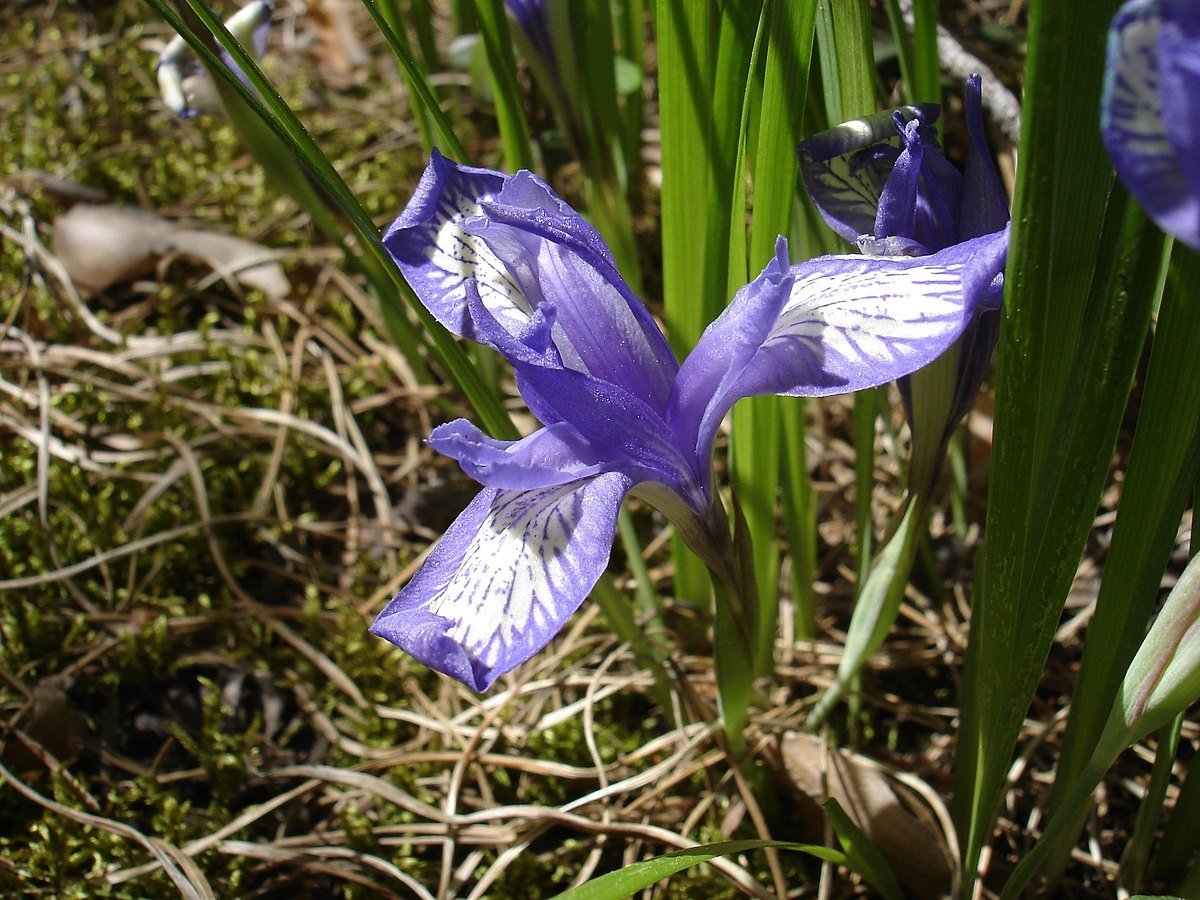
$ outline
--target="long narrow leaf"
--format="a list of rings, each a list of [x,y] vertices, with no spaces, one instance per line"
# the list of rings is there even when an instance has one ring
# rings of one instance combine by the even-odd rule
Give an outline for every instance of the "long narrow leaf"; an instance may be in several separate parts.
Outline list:
[[[1060,755],[1051,805],[1060,801],[1092,752],[1124,674],[1138,647],[1154,607],[1162,574],[1172,551],[1180,519],[1195,484],[1200,452],[1196,423],[1200,423],[1200,370],[1194,363],[1195,348],[1200,345],[1200,308],[1193,295],[1200,276],[1200,257],[1190,249],[1176,245],[1166,291],[1162,299],[1133,446],[1131,450],[1116,523],[1093,618],[1089,627],[1082,664],[1073,694],[1070,719]],[[1050,857],[1055,869],[1065,864],[1074,835]],[[1137,277],[1156,281],[1151,259]],[[1157,229],[1147,224],[1149,251],[1158,242]]]
[[[788,843],[778,841],[744,840],[707,844],[631,864],[618,871],[608,873],[555,896],[554,900],[621,900],[665,878],[698,864],[723,856],[770,848],[806,853],[819,859],[841,865],[850,865],[846,855],[830,848],[817,845]]]
[[[1101,252],[1101,227],[1111,170],[1099,141],[1098,104],[1107,24],[1116,6],[1115,0],[1086,5],[1037,0],[1031,5],[1030,44],[1019,171],[998,363],[995,438],[984,558],[978,568],[962,701],[963,716],[956,769],[956,814],[969,890],[1020,728],[1041,673],[1102,485],[1149,313],[1145,297],[1113,290],[1114,260],[1124,248],[1113,238],[1105,256]],[[1107,220],[1114,229],[1125,218],[1115,208]]]
[[[516,73],[516,62],[508,26],[508,20],[502,0],[476,0],[477,8],[494,89],[496,109],[504,152],[505,167],[510,172],[533,168],[534,161],[530,131],[525,115]]]
[[[385,306],[385,315],[402,314],[397,298],[404,297],[426,331],[430,348],[450,379],[473,405],[482,423],[498,438],[516,437],[516,431],[497,397],[486,388],[463,350],[426,309],[417,302],[391,258],[382,247],[378,229],[296,116],[274,89],[252,58],[238,43],[202,0],[181,0],[203,24],[255,87],[253,92],[222,61],[211,45],[162,0],[146,0],[163,19],[182,36],[213,73],[240,96],[249,108],[259,112],[264,123],[282,140],[288,141],[306,171],[326,191],[348,222],[365,253],[389,275],[396,289],[395,294],[379,298]]]
[[[830,797],[822,805],[830,821],[832,827],[846,853],[849,867],[860,874],[886,900],[903,900],[904,892],[882,853],[853,821],[834,798]]]

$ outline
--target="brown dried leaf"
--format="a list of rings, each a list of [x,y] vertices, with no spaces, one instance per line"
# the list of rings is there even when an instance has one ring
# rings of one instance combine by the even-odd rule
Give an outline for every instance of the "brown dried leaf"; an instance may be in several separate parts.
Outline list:
[[[820,815],[819,804],[829,797],[833,797],[886,858],[898,879],[916,895],[923,898],[943,897],[951,892],[954,880],[952,858],[943,833],[927,810],[915,803],[911,808],[901,801],[879,763],[861,756],[825,746],[819,738],[806,733],[790,732],[779,738],[777,764],[781,778],[803,805],[801,811],[809,816]]]
[[[111,205],[77,205],[55,221],[52,232],[55,252],[79,288],[94,292],[152,272],[160,259],[173,254],[198,260],[250,287],[257,288],[273,300],[289,294],[290,286],[280,264],[264,259],[270,251],[260,245],[229,235],[171,220],[134,208]]]
[[[307,9],[307,22],[316,39],[313,52],[322,70],[340,80],[348,79],[360,70],[368,62],[368,55],[355,30],[350,14],[350,4],[345,0],[311,0]]]

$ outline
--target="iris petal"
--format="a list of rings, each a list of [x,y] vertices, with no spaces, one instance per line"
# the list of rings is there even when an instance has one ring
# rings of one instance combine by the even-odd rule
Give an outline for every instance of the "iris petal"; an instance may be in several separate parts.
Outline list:
[[[822,257],[791,267],[785,279],[771,272],[778,259],[712,324],[682,367],[672,408],[673,425],[695,419],[700,401],[707,399],[700,426],[693,431],[697,455],[707,455],[721,418],[739,398],[772,393],[796,396],[823,396],[877,386],[913,372],[940,356],[962,333],[976,313],[995,308],[999,300],[999,278],[1007,255],[1008,229],[930,255],[916,258]],[[731,347],[753,338],[757,343],[752,353]]]
[[[540,180],[526,171],[510,177],[457,165],[435,153],[412,201],[383,240],[423,303],[455,334],[494,344],[473,328],[474,317],[469,313],[468,282],[475,281],[484,307],[504,330],[515,337],[526,333],[535,311],[548,302],[556,307],[550,336],[561,365],[623,387],[663,411],[677,364],[654,320],[621,279],[599,234]]]
[[[427,441],[438,452],[458,461],[468,475],[485,486],[508,489],[526,489],[557,485],[603,472],[605,465],[574,428],[564,423],[544,427],[517,441],[502,441],[489,437],[464,418],[436,427]]]
[[[1177,47],[1169,58],[1161,58],[1164,17],[1175,14],[1190,18],[1183,5],[1152,0],[1142,0],[1124,5],[1115,18],[1110,32],[1101,119],[1102,137],[1119,175],[1155,222],[1193,248],[1200,249],[1200,200],[1181,164],[1179,150],[1172,141],[1164,114],[1163,98],[1166,87],[1162,75],[1178,89],[1179,61],[1187,67],[1186,49]],[[1184,95],[1172,93],[1172,104],[1185,102]],[[1194,142],[1185,156],[1195,157],[1197,148]],[[1178,115],[1186,119],[1186,109]],[[1189,16],[1195,17],[1194,4]]]
[[[607,565],[619,507],[631,481],[612,473],[559,485],[523,491],[484,489],[450,527],[412,580],[379,615],[371,629],[373,633],[392,642],[424,664],[481,691],[544,647],[583,601]]]
[[[898,112],[904,123],[917,119],[927,126],[938,118],[941,109],[935,104],[921,104],[887,111],[847,122],[805,140],[797,148],[801,172],[806,186],[818,210],[832,229],[851,243],[861,235],[874,233],[876,214],[883,191],[902,145],[896,130],[894,114]]]

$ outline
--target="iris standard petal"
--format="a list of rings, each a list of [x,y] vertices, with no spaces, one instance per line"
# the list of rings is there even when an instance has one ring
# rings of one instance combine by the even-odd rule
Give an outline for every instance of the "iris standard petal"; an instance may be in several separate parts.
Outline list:
[[[464,419],[458,419],[435,428],[427,442],[434,450],[459,462],[466,474],[487,487],[507,489],[527,489],[557,485],[598,474],[606,469],[604,461],[597,458],[594,451],[574,428],[564,423],[544,427],[517,441],[502,441],[483,434],[476,426]]]
[[[1008,229],[953,246],[931,256],[911,258],[820,257],[791,268],[795,284],[763,344],[722,400],[729,405],[741,397],[770,393],[803,396],[822,396],[880,385],[910,373],[934,360],[957,339],[977,312],[998,303],[998,286],[1007,251]]]
[[[879,113],[844,123],[801,142],[797,149],[803,180],[818,210],[832,229],[851,243],[861,235],[873,233],[879,201],[901,147],[893,115],[898,112],[905,122],[917,119],[928,126],[938,118],[941,109],[935,104],[920,104]]]
[[[962,182],[958,213],[958,240],[965,240],[993,233],[1003,228],[1010,218],[1008,199],[988,150],[983,115],[981,91],[982,81],[978,74],[972,74],[967,79],[964,98],[965,116],[969,138],[969,150]]]
[[[560,485],[521,491],[484,489],[451,526],[416,575],[379,615],[370,630],[397,645],[422,663],[481,691],[545,646],[580,605],[607,566],[619,507],[631,483],[625,476],[613,473]]]
[[[1118,174],[1155,223],[1193,248],[1200,249],[1200,200],[1180,161],[1178,148],[1172,143],[1164,113],[1163,65],[1173,69],[1174,61],[1161,59],[1160,40],[1169,17],[1180,15],[1189,19],[1197,15],[1195,4],[1172,3],[1161,0],[1135,0],[1120,8],[1109,34],[1101,114],[1101,135]],[[1189,165],[1196,165],[1194,158],[1200,148],[1191,146]],[[1172,106],[1184,99],[1171,95]]]
[[[692,449],[696,467],[707,475],[715,436],[722,420],[732,403],[725,400],[732,387],[766,340],[791,292],[793,284],[785,239],[778,238],[775,256],[753,282],[740,289],[723,314],[709,325],[681,367],[671,399],[669,420],[679,446]]]
[[[700,477],[690,458],[677,442],[663,415],[638,396],[617,386],[568,369],[557,370],[544,367],[515,364],[518,386],[529,408],[540,421],[548,423],[569,423],[585,441],[597,458],[605,460],[610,469],[625,472],[636,482],[659,481],[687,497]]]
[[[626,388],[663,410],[677,365],[666,341],[650,315],[620,278],[607,247],[594,229],[535,176],[525,171],[511,177],[458,165],[435,153],[412,201],[386,234],[383,241],[423,303],[454,333],[479,340],[468,312],[467,281],[475,281],[485,308],[506,332],[516,336],[525,332],[533,312],[549,301],[556,307],[551,338],[562,365]]]

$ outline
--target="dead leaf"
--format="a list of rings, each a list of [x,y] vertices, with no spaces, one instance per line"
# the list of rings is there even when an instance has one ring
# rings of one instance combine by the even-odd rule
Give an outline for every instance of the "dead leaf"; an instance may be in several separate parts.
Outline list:
[[[77,758],[81,749],[86,726],[84,718],[73,706],[59,681],[50,677],[34,687],[18,733],[11,735],[3,748],[3,759],[10,768],[20,772],[42,770],[44,753],[48,753],[60,763],[68,764]]]
[[[311,0],[307,8],[307,22],[316,39],[313,51],[319,66],[328,74],[334,75],[341,80],[348,79],[364,67],[368,60],[368,55],[354,28],[347,0]]]
[[[881,764],[862,756],[825,746],[819,738],[806,733],[790,732],[779,738],[776,762],[781,779],[802,804],[800,812],[806,823],[819,825],[821,813],[819,804],[829,797],[833,797],[886,858],[898,879],[917,896],[924,898],[944,897],[950,894],[954,880],[953,864],[945,836],[931,813],[912,794],[884,774]],[[901,790],[911,804],[903,803],[896,791]]]
[[[270,253],[267,249],[250,241],[182,222],[173,221],[135,208],[111,205],[77,205],[55,221],[53,228],[54,249],[75,283],[82,289],[94,292],[152,272],[159,261],[166,256],[177,255],[200,261],[210,266],[219,274],[232,277],[243,284],[260,290],[272,299],[280,299],[289,293],[290,285],[279,262],[263,259]]]

